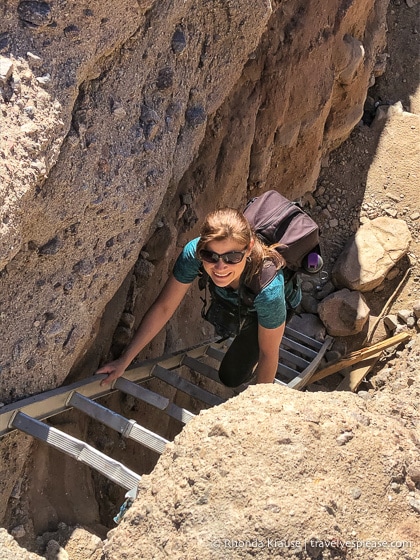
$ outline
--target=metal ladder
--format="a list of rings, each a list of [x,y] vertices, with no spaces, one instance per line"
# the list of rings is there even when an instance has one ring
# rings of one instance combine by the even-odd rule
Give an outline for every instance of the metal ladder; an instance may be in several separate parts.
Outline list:
[[[106,477],[127,490],[137,487],[142,476],[81,440],[45,423],[44,420],[71,408],[77,409],[121,434],[160,454],[169,441],[133,421],[99,404],[96,400],[118,390],[150,405],[184,425],[195,417],[193,413],[173,403],[167,398],[142,386],[145,381],[156,378],[199,401],[203,408],[220,404],[227,400],[185,378],[181,373],[181,368],[187,368],[196,374],[200,384],[207,378],[218,384],[218,366],[232,341],[227,341],[211,342],[173,354],[144,362],[126,371],[123,377],[116,380],[110,388],[101,387],[100,382],[106,375],[95,375],[70,385],[42,393],[5,406],[0,409],[0,438],[17,429],[38,439],[98,471]],[[302,389],[318,366],[326,351],[333,341],[328,336],[323,344],[286,326],[280,350],[280,359],[275,382],[294,389]],[[245,389],[248,385],[243,385],[232,392],[232,396]]]

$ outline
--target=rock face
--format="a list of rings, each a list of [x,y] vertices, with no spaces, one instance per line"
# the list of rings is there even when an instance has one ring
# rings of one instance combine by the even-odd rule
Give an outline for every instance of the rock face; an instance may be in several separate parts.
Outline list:
[[[0,403],[13,401],[91,374],[110,347],[113,333],[118,326],[118,344],[125,342],[138,321],[160,289],[183,241],[197,233],[197,223],[211,208],[228,204],[236,207],[264,188],[276,188],[292,199],[314,188],[322,157],[346,138],[359,120],[376,61],[384,45],[387,0],[323,1],[314,0],[211,2],[135,0],[68,2],[9,0],[3,7],[0,34],[0,102],[1,116],[0,167]],[[188,322],[177,317],[146,351],[154,355],[200,341],[205,327],[196,328],[201,309],[187,296]],[[1,464],[9,465],[9,450],[20,446],[13,472],[1,481],[1,518],[27,458],[29,445],[13,437],[0,445]]]
[[[350,394],[307,393],[293,392],[280,386],[252,386],[239,396],[212,410],[200,413],[166,449],[153,472],[142,478],[138,498],[117,529],[111,532],[104,549],[106,560],[129,559],[200,558],[204,560],[239,558],[254,554],[263,559],[275,557],[295,559],[343,558],[351,551],[351,558],[386,560],[415,557],[418,515],[411,504],[414,480],[418,480],[418,451],[408,429],[397,419],[371,411],[360,397]],[[390,546],[378,548],[371,541],[407,541],[396,550]]]
[[[298,196],[313,188],[323,155],[346,138],[360,118],[377,55],[384,45],[386,0],[343,2],[336,0],[304,2],[207,2],[199,6],[189,1],[162,2],[122,0],[112,4],[93,0],[71,7],[53,2],[10,1],[3,10],[0,43],[2,75],[0,102],[2,110],[0,256],[2,304],[0,334],[1,354],[0,401],[5,402],[61,384],[75,363],[80,376],[82,359],[97,336],[106,305],[116,296],[109,331],[115,329],[121,311],[134,312],[138,290],[143,290],[139,313],[146,309],[185,237],[196,233],[193,226],[215,203],[237,205],[263,187],[277,188],[289,196]],[[168,257],[165,264],[142,257],[154,269],[154,281],[149,287],[143,277],[129,275],[146,240],[163,225],[167,233],[161,254]],[[101,329],[95,364],[110,340],[110,333]],[[184,327],[175,338],[183,341],[189,335]],[[124,302],[132,277],[131,301]]]
[[[336,285],[363,292],[370,291],[379,286],[385,279],[388,273],[395,265],[408,251],[411,239],[411,235],[407,224],[402,220],[384,217],[380,217],[362,225],[355,235],[345,247],[334,265],[333,278]]]

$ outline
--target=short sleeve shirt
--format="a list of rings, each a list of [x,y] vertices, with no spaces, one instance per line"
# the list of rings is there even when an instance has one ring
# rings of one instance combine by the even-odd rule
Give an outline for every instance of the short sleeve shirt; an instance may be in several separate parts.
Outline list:
[[[286,319],[286,310],[285,297],[284,278],[282,270],[279,270],[271,282],[261,290],[254,300],[253,305],[250,310],[251,313],[256,313],[258,322],[262,327],[269,329],[273,329],[282,325]],[[201,262],[197,257],[196,250],[199,238],[196,238],[187,243],[179,256],[174,266],[173,272],[175,279],[182,283],[192,283],[200,272]],[[224,288],[214,286],[215,290],[220,297],[237,305],[241,304],[238,291],[228,287]]]

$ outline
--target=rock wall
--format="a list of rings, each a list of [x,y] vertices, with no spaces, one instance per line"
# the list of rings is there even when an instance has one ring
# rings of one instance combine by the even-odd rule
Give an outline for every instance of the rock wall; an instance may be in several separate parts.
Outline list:
[[[93,1],[74,5],[64,1],[34,1],[8,2],[3,8],[0,42],[2,133],[0,166],[2,211],[0,223],[1,354],[0,401],[5,402],[61,384],[92,343],[105,308],[132,269],[145,242],[157,227],[164,241],[155,257],[147,253],[140,270],[158,264],[166,252],[174,254],[177,232],[188,230],[216,203],[238,205],[251,193],[272,186],[293,197],[313,189],[323,154],[344,139],[359,120],[378,51],[383,47],[386,1],[336,1],[248,2],[206,2],[198,8],[193,2],[120,2],[111,5]],[[159,285],[168,265],[155,275],[154,285]],[[142,298],[142,308],[149,303],[150,295]]]
[[[240,205],[250,196],[274,187],[292,198],[313,190],[323,156],[347,137],[361,116],[368,86],[372,83],[376,60],[384,45],[386,0],[316,0],[209,2],[199,4],[187,0],[107,3],[91,0],[81,4],[58,0],[47,2],[11,0],[1,7],[0,49],[1,137],[0,153],[1,201],[0,234],[0,402],[8,402],[58,386],[66,380],[91,374],[109,348],[113,332],[118,327],[113,349],[117,352],[159,290],[182,243],[196,232],[199,221],[214,205]],[[153,353],[196,342],[206,331],[189,327],[199,311],[188,295],[184,305],[193,309],[187,322],[181,312],[146,352]],[[0,448],[4,461],[22,444],[12,476],[2,479],[2,502],[5,507],[29,450],[29,442],[6,438]]]

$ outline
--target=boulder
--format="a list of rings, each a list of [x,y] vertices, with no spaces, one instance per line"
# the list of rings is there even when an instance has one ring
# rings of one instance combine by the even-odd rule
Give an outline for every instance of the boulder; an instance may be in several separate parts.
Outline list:
[[[379,217],[361,226],[355,236],[349,240],[335,264],[332,272],[333,280],[337,286],[365,292],[373,290],[384,281],[388,273],[403,256],[408,252],[411,236],[406,221],[384,217]]]
[[[397,418],[369,410],[369,403],[350,393],[315,393],[294,391],[280,386],[262,384],[250,387],[240,395],[215,408],[203,411],[168,445],[152,473],[142,477],[137,498],[116,529],[109,533],[103,549],[103,560],[163,560],[167,558],[190,560],[242,560],[246,558],[302,560],[345,558],[344,540],[353,560],[389,560],[395,558],[395,550],[372,546],[374,536],[385,535],[388,541],[415,541],[419,517],[413,505],[409,508],[410,489],[403,477],[408,472],[412,483],[418,484],[419,470],[418,454],[412,432]],[[413,549],[407,548],[408,554],[398,556],[407,560]]]
[[[318,306],[318,313],[328,332],[332,336],[347,336],[354,335],[361,332],[369,317],[370,310],[363,296],[360,292],[343,289],[326,297]]]

